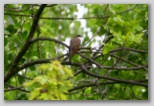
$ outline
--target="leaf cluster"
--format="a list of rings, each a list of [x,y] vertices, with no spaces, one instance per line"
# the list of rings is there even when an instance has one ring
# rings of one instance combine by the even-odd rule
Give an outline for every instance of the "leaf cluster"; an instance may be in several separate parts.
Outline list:
[[[73,77],[72,71],[68,68],[63,66],[57,61],[53,61],[53,62],[46,64],[39,65],[37,69],[40,73],[44,73],[41,75],[39,75],[32,80],[24,83],[24,87],[25,85],[26,89],[30,89],[30,95],[29,100],[67,100],[67,96],[66,94],[68,90],[72,87],[72,83],[68,80],[69,77]]]

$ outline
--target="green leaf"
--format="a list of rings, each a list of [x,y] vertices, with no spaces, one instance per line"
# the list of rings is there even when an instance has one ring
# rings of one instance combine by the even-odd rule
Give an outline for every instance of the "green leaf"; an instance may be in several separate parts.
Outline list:
[[[37,98],[40,94],[39,90],[35,90],[29,94],[31,94],[31,95],[29,99],[29,100],[33,100]]]
[[[22,85],[27,87],[33,85],[34,83],[34,81],[28,81],[30,82],[26,82]]]
[[[14,21],[9,15],[8,17],[8,22],[13,25],[15,25]]]
[[[8,32],[10,31],[4,30],[4,34],[6,35],[10,35],[12,33]]]
[[[8,43],[8,38],[4,36],[4,48]]]
[[[44,93],[40,95],[39,98],[41,100],[49,100],[49,95],[46,93]]]
[[[23,83],[25,80],[23,77],[19,76],[17,77],[20,84],[24,84]]]
[[[91,87],[89,87],[85,89],[84,94],[90,94],[91,92]]]
[[[115,46],[111,43],[109,43],[105,45],[103,52],[104,56],[106,53],[107,55],[109,51],[111,51],[114,47]]]
[[[135,42],[137,43],[141,43],[143,35],[143,33],[138,33],[140,34],[136,34],[135,37]]]

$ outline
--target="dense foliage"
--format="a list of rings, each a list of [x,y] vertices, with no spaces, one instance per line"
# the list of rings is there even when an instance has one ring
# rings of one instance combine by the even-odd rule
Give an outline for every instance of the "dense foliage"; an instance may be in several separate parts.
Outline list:
[[[148,4],[47,4],[40,5],[36,4],[5,4],[4,7],[4,78],[4,99],[7,100],[148,100]],[[82,35],[82,43],[79,52],[73,57],[72,62],[67,61],[67,57],[69,53],[69,40],[78,34]]]

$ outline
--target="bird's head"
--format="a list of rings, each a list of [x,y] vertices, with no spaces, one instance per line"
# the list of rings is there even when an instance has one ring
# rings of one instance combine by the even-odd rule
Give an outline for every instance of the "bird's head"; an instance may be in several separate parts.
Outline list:
[[[75,37],[79,37],[78,38],[83,36],[80,35],[76,35]]]
[[[82,42],[83,39],[81,35],[76,35],[75,38],[77,38]]]

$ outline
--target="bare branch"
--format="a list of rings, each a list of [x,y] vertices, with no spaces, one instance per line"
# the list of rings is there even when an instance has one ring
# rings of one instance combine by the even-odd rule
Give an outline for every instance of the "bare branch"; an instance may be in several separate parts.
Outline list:
[[[125,10],[121,12],[119,12],[115,14],[111,14],[99,17],[87,17],[79,18],[75,18],[71,17],[73,18],[59,17],[40,17],[40,19],[46,19],[59,20],[76,20],[87,19],[85,20],[92,19],[102,19],[106,18],[117,15],[117,14],[121,14],[132,10],[137,6],[134,6],[133,8],[126,10]],[[14,14],[8,13],[4,13],[4,15],[9,15],[16,16],[20,16],[31,17],[35,17],[31,15],[19,14]],[[51,7],[56,5],[57,4],[53,4]]]
[[[124,80],[110,77],[106,76],[102,76],[94,73],[92,73],[86,69],[86,68],[82,63],[80,66],[83,71],[89,75],[97,78],[101,78],[109,80],[114,81],[121,83],[126,83],[136,85],[148,87],[148,85],[146,84],[141,83],[129,80]]]
[[[71,92],[75,90],[81,89],[87,87],[100,85],[113,84],[117,82],[102,82],[100,83],[96,83],[83,85],[75,87],[69,90],[69,92]]]
[[[117,56],[110,53],[109,55],[118,59],[130,64],[138,67],[140,65],[138,65],[134,63],[124,59]]]
[[[114,81],[110,82],[112,81],[108,82],[100,82],[89,84],[78,86],[73,88],[69,90],[69,93],[73,91],[87,87],[95,86],[100,85],[114,84],[117,83],[124,83],[122,82],[118,82]],[[147,82],[149,80],[147,80],[143,79],[145,80],[133,81],[136,82]]]
[[[25,76],[18,74],[17,75],[25,79],[30,80],[34,80],[31,78],[29,78]]]
[[[110,53],[109,55],[121,60],[132,65],[139,67],[141,67],[141,66],[132,62],[119,57],[114,55]],[[148,71],[148,70],[145,66],[144,69]]]
[[[148,53],[148,51],[136,49],[134,48],[120,48],[112,50],[108,53],[111,53],[123,50],[127,50],[131,51],[144,53]]]
[[[32,39],[31,38],[30,43],[34,43],[41,40],[44,41],[42,40],[52,41],[56,43],[58,43],[68,48],[70,47],[68,45],[64,43],[59,40],[58,40],[51,38],[42,37],[40,38]]]
[[[41,60],[38,60],[26,63],[19,67],[18,70],[21,70],[30,66],[38,64],[49,63],[53,60],[56,60],[61,58],[65,56],[67,54],[60,56],[54,58]]]
[[[3,91],[6,92],[11,91],[18,90],[29,93],[29,91],[23,89],[22,90],[23,86],[15,87],[11,85],[6,83],[5,85],[9,87],[11,89],[7,89]]]
[[[78,52],[79,55],[84,58],[91,62],[91,63],[96,65],[101,68],[108,69],[112,69],[123,70],[127,71],[128,70],[138,70],[144,68],[145,68],[149,65],[148,64],[141,66],[128,68],[118,67],[117,67],[103,66],[103,65],[93,60],[93,59],[86,56]]]

